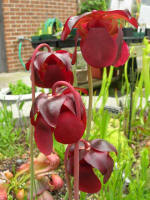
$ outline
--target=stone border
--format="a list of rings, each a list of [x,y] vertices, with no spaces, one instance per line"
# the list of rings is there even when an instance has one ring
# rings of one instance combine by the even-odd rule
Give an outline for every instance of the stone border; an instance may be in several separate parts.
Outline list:
[[[6,94],[11,90],[8,88],[4,88],[0,90],[0,102],[3,103],[9,104],[13,104],[18,102],[18,103],[23,101],[28,102],[26,101],[31,101],[32,99],[32,94],[15,95],[10,95]],[[36,90],[38,90],[35,94],[36,97],[41,93],[39,88]],[[45,91],[47,90],[46,88]]]

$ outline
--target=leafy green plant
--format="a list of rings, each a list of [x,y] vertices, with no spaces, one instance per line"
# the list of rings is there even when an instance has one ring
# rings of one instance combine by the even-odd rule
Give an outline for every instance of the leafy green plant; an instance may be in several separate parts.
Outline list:
[[[138,132],[139,133],[143,135],[148,135],[149,129],[149,124],[147,119],[149,118],[148,112],[149,108],[150,86],[149,88],[150,82],[150,73],[149,69],[150,63],[150,58],[149,54],[150,50],[150,45],[147,39],[144,39],[143,43],[145,46],[142,51],[142,58],[143,60],[141,72],[139,73],[133,71],[132,73],[132,77],[130,77],[134,79],[134,84],[133,88],[134,90],[132,91],[134,99],[132,102],[132,109],[129,113],[130,107],[130,103],[131,103],[130,99],[131,95],[131,84],[133,84],[129,82],[129,77],[127,71],[128,64],[126,62],[124,69],[124,75],[125,81],[122,88],[122,91],[126,91],[126,95],[124,107],[124,122],[125,126],[124,127],[124,132],[126,136],[127,134],[129,125],[129,121],[131,123],[130,138],[130,140],[137,139],[139,136]],[[131,55],[133,54],[134,50],[135,49],[131,48]],[[131,115],[131,119],[129,119],[129,115]],[[129,66],[132,67],[134,66]]]
[[[109,1],[108,0],[106,5],[105,0],[84,0],[83,2],[82,0],[80,7],[81,11],[80,12],[81,14],[85,12],[88,12],[92,10],[106,10],[106,6],[107,8],[108,6]]]
[[[109,181],[106,185],[102,184],[102,188],[99,194],[95,194],[86,199],[94,199],[117,200],[134,200],[136,199],[149,200],[150,193],[149,186],[149,156],[148,149],[144,148],[141,148],[138,142],[132,141],[137,146],[137,150],[133,150],[128,144],[127,136],[126,138],[123,133],[123,128],[122,124],[124,119],[122,119],[123,115],[115,115],[109,121],[109,125],[106,126],[105,120],[101,120],[101,123],[95,120],[96,119],[94,116],[94,127],[93,127],[91,136],[93,140],[94,139],[102,136],[95,133],[102,129],[100,128],[105,126],[105,132],[104,139],[108,140],[117,147],[118,153],[117,158],[114,158],[115,162],[115,166],[113,172]],[[103,118],[105,119],[106,116],[102,115]],[[94,113],[95,116],[99,111],[96,113]],[[135,155],[138,154],[138,157]],[[97,117],[98,119],[98,114]]]
[[[57,142],[53,136],[53,142],[55,151],[57,152],[62,162],[64,160],[64,156],[66,148],[65,145],[62,144]]]
[[[1,156],[5,158],[5,157],[10,158],[17,155],[19,156],[19,155],[24,153],[25,146],[22,142],[26,139],[23,137],[25,137],[22,133],[22,132],[21,128],[18,127],[17,129],[16,125],[16,121],[17,120],[13,119],[13,114],[11,110],[8,110],[6,105],[3,105],[2,109],[1,107],[0,110],[0,152]],[[21,143],[19,142],[22,141]]]
[[[10,82],[9,87],[11,94],[15,95],[26,94],[30,94],[31,92],[31,87],[25,84],[25,82],[24,84],[22,80],[18,80],[16,84],[11,83]]]

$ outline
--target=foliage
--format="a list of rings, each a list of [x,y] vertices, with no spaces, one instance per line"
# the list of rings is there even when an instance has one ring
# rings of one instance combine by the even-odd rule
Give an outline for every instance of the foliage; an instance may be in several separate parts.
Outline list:
[[[105,112],[100,110],[93,113],[94,115],[94,125],[91,132],[90,138],[94,139],[99,137],[100,139],[103,135],[103,139],[110,142],[117,148],[118,154],[117,158],[114,157],[115,162],[115,166],[112,174],[110,179],[107,184],[103,185],[101,191],[97,194],[91,196],[85,199],[94,199],[117,200],[132,200],[136,199],[149,200],[150,191],[149,188],[149,163],[150,165],[149,157],[149,153],[147,148],[141,148],[138,141],[130,141],[136,146],[134,150],[129,146],[128,141],[124,133],[124,129],[123,125],[124,121],[123,115],[116,115],[112,114],[106,111],[104,115],[101,113]],[[102,120],[101,119],[102,124],[97,121],[96,119],[101,116]],[[105,135],[104,133],[98,130],[104,129],[100,127],[105,127]],[[109,119],[109,123],[105,122],[105,118]],[[102,178],[100,174],[98,175]],[[135,155],[138,154],[138,156]]]
[[[54,136],[53,139],[53,143],[55,151],[57,152],[61,160],[62,163],[64,159],[65,149],[66,151],[66,146],[62,144],[57,142]]]
[[[133,160],[132,159],[125,161],[115,169],[110,181],[107,186],[105,186],[104,190],[101,190],[102,194],[100,195],[105,195],[106,199],[107,200],[113,199],[116,200],[122,200],[120,199],[131,200],[137,199],[148,200],[149,198],[150,192],[148,189],[147,185],[149,181],[148,178],[149,168],[148,170],[149,161],[147,149],[142,149],[141,154],[139,161],[139,165],[137,168],[133,168],[134,164]]]
[[[1,107],[0,110],[0,153],[2,157],[11,157],[22,154],[24,153],[25,147],[23,143],[19,141],[23,141],[27,139],[25,137],[22,133],[21,129],[16,127],[16,121],[17,120],[13,119],[13,114],[11,110],[8,110],[6,105],[3,105],[2,109]]]
[[[126,62],[124,74],[123,75],[125,78],[122,85],[123,87],[124,94],[128,94],[126,96],[124,107],[124,111],[118,114],[113,114],[104,109],[109,92],[109,83],[108,88],[106,83],[108,79],[104,71],[101,90],[98,99],[103,101],[99,110],[93,109],[93,124],[91,132],[90,139],[102,138],[110,142],[117,148],[118,154],[117,158],[114,157],[115,163],[115,167],[110,179],[107,184],[103,185],[101,191],[97,194],[93,195],[89,195],[86,199],[94,199],[117,200],[132,200],[136,199],[149,200],[150,193],[149,186],[149,168],[150,160],[149,162],[150,154],[149,147],[147,144],[147,148],[142,148],[142,146],[146,147],[145,139],[149,141],[147,135],[149,135],[149,130],[150,125],[149,121],[150,117],[149,111],[150,107],[149,102],[149,93],[146,95],[144,94],[145,90],[146,84],[148,85],[149,81],[148,79],[144,80],[143,79],[145,73],[142,68],[141,74],[136,76],[136,79],[134,91],[134,95],[132,121],[132,136],[129,142],[126,136],[126,130],[128,127],[129,106],[130,98],[129,94],[130,90],[129,74],[127,72],[127,68],[128,66]],[[144,62],[145,67],[150,64]],[[100,177],[102,179],[101,175],[97,172]],[[147,98],[144,98],[145,95]]]
[[[24,84],[22,80],[18,80],[16,84],[10,83],[9,86],[10,91],[12,95],[28,94],[32,93],[31,92],[31,87],[25,84],[25,82]]]
[[[132,66],[129,66],[133,69],[132,72],[132,77],[128,74],[128,67],[129,69],[128,63],[125,64],[124,73],[124,80],[122,90],[124,95],[125,94],[126,95],[124,103],[124,109],[123,113],[124,123],[124,134],[127,135],[129,119],[129,114],[130,102],[131,85],[132,83],[133,85],[133,90],[134,88],[133,94],[134,100],[132,103],[132,111],[131,116],[132,114],[131,121],[131,134],[130,138],[131,140],[135,139],[141,135],[149,135],[150,124],[149,123],[149,111],[150,107],[149,103],[150,91],[150,55],[149,57],[150,49],[150,45],[148,41],[149,40],[144,39],[143,43],[145,46],[142,51],[142,57],[143,63],[142,68],[140,73],[136,71],[133,67],[134,63],[132,61]],[[131,55],[134,51],[133,47],[131,48]],[[131,77],[133,80],[131,84]]]
[[[85,0],[81,2],[80,7],[81,10],[80,13],[81,14],[85,12],[88,12],[92,10],[106,10],[107,5],[108,7],[108,2],[106,6],[105,0]]]

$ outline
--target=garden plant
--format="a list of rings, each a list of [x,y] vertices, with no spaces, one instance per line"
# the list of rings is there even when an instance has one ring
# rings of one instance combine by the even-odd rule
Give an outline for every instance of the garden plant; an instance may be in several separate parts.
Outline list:
[[[113,166],[113,161],[109,162],[108,152],[112,151],[110,144],[99,141],[98,144],[93,142],[93,147],[101,151],[93,157],[93,163],[92,160],[90,169],[86,168],[84,163],[85,157],[80,156],[80,140],[86,128],[86,120],[85,109],[79,95],[72,86],[65,81],[71,82],[67,75],[71,66],[71,59],[69,53],[61,51],[53,52],[45,43],[36,48],[30,61],[32,86],[33,92],[33,104],[31,112],[31,122],[35,129],[35,140],[39,149],[40,150],[47,155],[52,152],[52,133],[54,133],[56,140],[64,144],[68,144],[65,161],[66,175],[68,190],[70,199],[72,198],[71,189],[68,173],[68,162],[74,163],[74,168],[72,174],[74,177],[74,196],[75,200],[79,200],[79,187],[81,191],[88,191],[85,179],[90,170],[94,167],[100,170],[103,175],[108,174],[108,178],[104,178],[104,182],[107,181],[111,173]],[[119,66],[125,63],[128,58],[129,54],[127,46],[122,37],[121,23],[120,25],[117,19],[122,19],[128,21],[137,27],[136,19],[132,18],[128,11],[91,11],[93,12],[76,17],[72,17],[68,19],[64,26],[64,29],[62,33],[62,39],[65,39],[70,32],[74,27],[77,28],[76,43],[79,35],[80,35],[82,39],[80,43],[81,51],[84,58],[88,64],[89,72],[89,84],[90,98],[89,105],[93,104],[92,103],[92,83],[91,79],[90,65],[94,67],[103,67],[111,65]],[[42,95],[35,100],[35,85],[38,85],[42,87],[52,87],[52,95]],[[87,138],[89,135],[90,129],[92,108],[89,106],[88,119]],[[74,143],[73,158],[68,160],[70,145]],[[39,53],[39,49],[44,46],[48,47],[48,53]],[[33,195],[33,177],[34,173],[32,168],[31,185],[31,199]],[[100,182],[94,178],[91,171],[91,176],[89,176],[93,182],[97,181],[97,186],[100,190]],[[76,46],[74,53],[72,56],[72,64],[74,64],[76,60]],[[85,155],[89,155],[87,148],[85,148]],[[32,133],[31,135],[31,153],[32,151]],[[51,76],[51,72],[56,73],[55,76]],[[110,169],[105,167],[106,165],[110,165]],[[47,81],[51,85],[45,85]],[[66,85],[66,89],[60,87]],[[83,168],[79,163],[83,162]],[[100,158],[103,151],[104,151],[104,155]],[[35,59],[40,62],[34,62]],[[94,155],[96,153],[92,152],[90,153]],[[55,77],[59,78],[55,81]],[[33,168],[32,163],[31,161],[31,167]]]
[[[127,75],[127,64],[129,56],[129,50],[127,45],[123,39],[122,29],[126,21],[137,28],[137,21],[130,14],[128,10],[102,11],[94,11],[96,10],[81,15],[68,18],[65,24],[62,32],[61,39],[65,40],[73,28],[77,30],[75,38],[75,49],[73,54],[63,50],[54,51],[45,43],[38,46],[29,60],[26,65],[26,69],[31,70],[32,92],[32,106],[30,114],[31,125],[30,140],[30,160],[19,167],[15,175],[7,173],[3,174],[6,180],[5,185],[0,185],[0,195],[3,194],[4,199],[10,199],[12,189],[16,195],[15,199],[54,199],[49,191],[58,190],[63,186],[63,180],[51,170],[57,169],[60,160],[64,160],[65,180],[67,186],[67,190],[62,199],[77,200],[93,199],[121,200],[143,199],[148,200],[149,192],[149,184],[148,180],[150,147],[149,142],[147,138],[143,144],[146,148],[141,150],[136,157],[134,154],[134,149],[137,153],[137,142],[144,138],[141,132],[148,136],[150,128],[149,119],[149,106],[150,85],[149,66],[150,60],[149,55],[150,44],[145,38],[144,43],[146,47],[143,51],[143,68],[135,83],[134,98],[135,98],[131,109],[129,94],[131,89]],[[124,83],[122,91],[126,91],[127,95],[124,110],[117,115],[113,115],[104,109],[104,107],[109,95],[109,89],[113,73],[114,67],[119,67],[124,64]],[[83,57],[87,63],[88,67],[89,97],[88,115],[86,118],[86,109],[80,94],[86,90],[73,87],[74,78],[71,68],[76,61],[77,53],[77,42],[79,37],[81,38],[80,42],[80,46]],[[104,68],[102,84],[101,90],[98,99],[102,99],[101,107],[98,112],[92,105],[93,88],[92,83],[91,67],[100,68]],[[35,99],[35,86],[52,89],[50,94],[42,93]],[[38,148],[41,153],[38,157],[34,158],[34,142],[33,137]],[[145,89],[145,107],[142,106],[143,99],[143,85]],[[137,113],[137,102],[140,95],[139,113]],[[130,130],[130,136],[127,140],[129,124],[131,125]],[[105,68],[111,66],[108,76]],[[47,48],[47,51],[39,51],[43,47]],[[139,164],[134,164],[137,159]],[[47,177],[51,174],[51,180]]]

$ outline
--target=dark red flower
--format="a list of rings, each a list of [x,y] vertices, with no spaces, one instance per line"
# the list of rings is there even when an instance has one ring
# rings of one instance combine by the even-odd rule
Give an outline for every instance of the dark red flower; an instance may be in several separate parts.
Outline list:
[[[53,132],[57,141],[64,144],[71,144],[77,142],[82,136],[86,127],[86,111],[84,105],[82,101],[79,93],[68,83],[65,84],[65,86],[69,85],[73,89],[68,88],[64,89],[65,88],[57,88],[57,93],[55,93],[55,88],[52,87],[53,94],[40,94],[36,99],[32,107],[30,115],[32,125],[35,127],[35,139],[37,146],[41,152],[47,155],[51,153],[53,144],[52,134]],[[55,85],[61,83],[63,86],[64,80],[59,82],[55,83]],[[76,105],[76,101],[78,100],[80,109]],[[78,117],[77,113],[81,112],[81,117]],[[76,94],[76,98],[75,95],[73,95]]]
[[[117,155],[117,151],[115,147],[111,144],[104,140],[100,139],[96,139],[88,143],[85,141],[80,141],[79,146],[79,189],[84,192],[90,193],[94,193],[98,192],[101,188],[101,183],[93,171],[93,167],[97,169],[101,172],[104,177],[103,182],[106,183],[111,175],[111,174],[113,170],[114,163],[112,159],[109,154],[109,152],[115,152]],[[74,168],[74,145],[71,145],[69,152],[67,163],[67,169],[69,174],[73,176]]]
[[[73,84],[73,74],[71,70],[71,65],[72,55],[66,51],[64,50],[59,50],[55,52],[49,51],[51,52],[44,52],[38,51],[38,53],[36,55],[34,62],[34,69],[35,81],[35,85],[44,88],[51,88],[54,83],[58,81],[66,81],[70,83],[71,84]],[[26,63],[26,69],[28,70],[30,69],[31,59]]]
[[[77,28],[77,34],[81,37],[80,46],[82,54],[84,58],[88,64],[94,67],[103,67],[113,65],[117,67],[124,64],[128,60],[129,54],[127,46],[123,39],[122,27],[125,21],[127,21],[137,28],[138,26],[137,21],[130,15],[129,11],[125,10],[115,10],[113,11],[95,11],[89,12],[79,16],[75,16],[68,18],[64,26],[64,29],[62,33],[61,39],[66,39],[66,38],[73,28]],[[76,56],[76,47],[73,60],[74,63]]]

